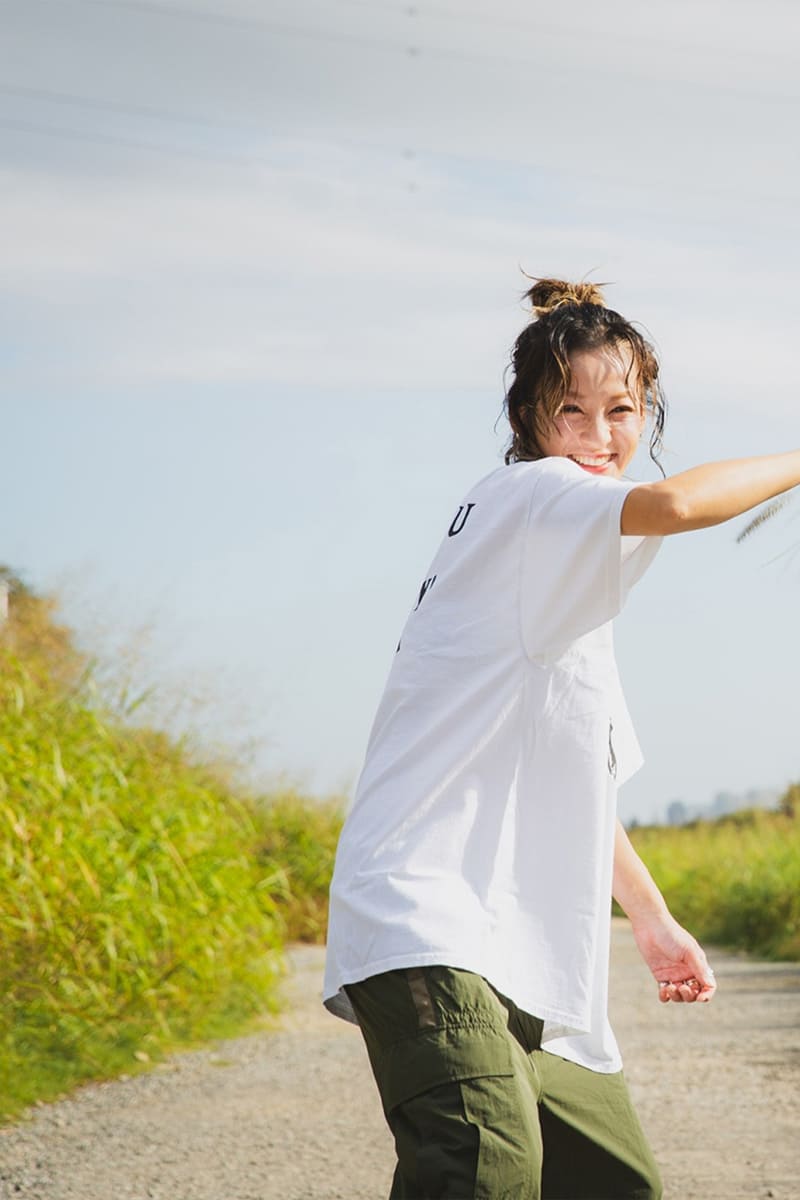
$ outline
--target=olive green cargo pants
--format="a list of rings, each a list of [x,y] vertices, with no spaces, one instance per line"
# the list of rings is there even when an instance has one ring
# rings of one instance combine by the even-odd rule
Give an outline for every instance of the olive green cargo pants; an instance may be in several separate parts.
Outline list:
[[[362,1031],[399,1159],[389,1200],[657,1200],[662,1195],[658,1171],[630,1100],[623,1074],[600,1074],[541,1050],[542,1022],[518,1009],[477,974],[434,965],[391,971],[346,987]]]

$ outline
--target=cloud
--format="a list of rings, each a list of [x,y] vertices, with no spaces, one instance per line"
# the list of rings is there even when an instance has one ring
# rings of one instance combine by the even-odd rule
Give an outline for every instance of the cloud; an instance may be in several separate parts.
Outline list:
[[[559,10],[506,1],[492,13],[438,7],[418,14],[342,4],[334,25],[324,4],[289,5],[231,4],[210,22],[192,2],[176,12],[33,0],[12,22],[20,117],[53,125],[52,137],[18,136],[0,178],[0,212],[7,238],[3,297],[17,349],[14,371],[22,388],[57,378],[63,386],[256,381],[265,386],[495,388],[510,345],[523,320],[519,269],[616,280],[608,299],[652,328],[681,385],[748,396],[753,376],[774,386],[789,371],[799,172],[784,147],[794,140],[792,106],[776,102],[791,88],[788,10],[775,0],[756,24],[745,6],[680,2],[663,11],[621,2]],[[79,98],[59,107],[58,90]]]
[[[740,389],[751,363],[777,377],[787,370],[793,278],[742,257],[741,249],[712,241],[701,248],[682,239],[680,227],[630,231],[612,208],[599,208],[597,224],[576,225],[560,218],[558,196],[527,213],[517,204],[507,216],[489,201],[475,206],[471,181],[425,161],[414,165],[415,190],[408,190],[404,167],[382,155],[326,146],[323,161],[305,156],[306,145],[286,142],[275,148],[279,165],[227,172],[194,164],[175,164],[132,181],[127,175],[59,179],[41,170],[5,170],[0,178],[0,211],[5,227],[14,231],[5,263],[7,296],[24,298],[32,319],[48,329],[49,367],[28,363],[30,368],[104,381],[261,382],[272,385],[496,388],[509,346],[525,318],[517,300],[526,283],[519,267],[536,274],[550,272],[618,281],[608,292],[609,302],[644,321],[691,378]],[[751,335],[755,297],[768,298],[772,321],[756,348]],[[742,348],[735,363],[730,362],[731,338]],[[752,299],[744,312],[740,296],[744,289]]]

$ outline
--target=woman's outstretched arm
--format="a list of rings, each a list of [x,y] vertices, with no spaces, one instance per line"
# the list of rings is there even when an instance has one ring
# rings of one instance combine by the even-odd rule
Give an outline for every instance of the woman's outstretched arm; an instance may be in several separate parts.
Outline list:
[[[613,895],[629,918],[637,947],[659,985],[660,1001],[690,1002],[711,1000],[717,986],[703,950],[694,938],[672,917],[660,892],[641,859],[634,849],[622,824],[617,821],[614,858]]]
[[[800,450],[778,454],[711,463],[691,469],[664,480],[632,488],[622,507],[621,532],[627,535],[665,535],[713,526],[740,515],[758,505],[800,484]]]

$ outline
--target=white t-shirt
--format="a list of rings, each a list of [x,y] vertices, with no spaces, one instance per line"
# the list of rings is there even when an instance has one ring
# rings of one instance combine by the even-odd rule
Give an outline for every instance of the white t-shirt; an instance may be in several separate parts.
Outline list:
[[[637,770],[642,759],[618,679],[610,622],[656,553],[661,539],[622,538],[619,513],[632,483],[591,475],[566,458],[549,458],[500,467],[476,484],[459,507],[420,588],[419,599],[404,628],[372,730],[355,799],[342,831],[331,889],[324,1001],[335,1014],[355,1020],[343,986],[395,968],[440,964],[479,973],[523,1010],[544,1020],[545,1048],[597,1071],[617,1071],[622,1063],[606,1014],[611,885],[617,786]]]

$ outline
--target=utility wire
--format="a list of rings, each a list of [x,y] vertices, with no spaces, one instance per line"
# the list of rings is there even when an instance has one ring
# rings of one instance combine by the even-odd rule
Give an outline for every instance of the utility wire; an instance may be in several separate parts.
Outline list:
[[[263,146],[264,139],[319,146],[327,144],[409,159],[416,157],[474,165],[478,164],[542,172],[555,172],[612,184],[618,182],[614,176],[597,173],[591,176],[576,168],[553,168],[544,162],[432,149],[414,151],[409,146],[356,138],[316,137],[294,132],[287,132],[153,107],[57,90],[4,83],[0,80],[0,95],[12,96],[133,117],[145,117],[153,121],[172,122],[259,139]],[[672,182],[670,191],[714,199],[730,195],[726,188],[698,188]],[[2,119],[0,128],[48,132],[55,136],[58,128],[51,126],[38,126],[33,122]],[[743,197],[740,192],[738,197],[758,202],[796,204],[798,198],[748,194]],[[258,150],[251,154],[219,154],[220,161],[240,161],[251,164],[259,158]],[[119,143],[160,150],[159,144],[124,137]],[[93,133],[65,130],[64,137],[94,138]],[[113,143],[116,135],[95,135],[107,143]]]
[[[335,138],[328,135],[318,138],[293,132],[285,132],[162,109],[54,90],[4,84],[0,82],[0,95],[19,96],[25,99],[40,100],[53,104],[135,117],[144,116],[153,121],[174,122],[217,132],[233,133],[258,140],[261,146],[250,152],[227,152],[218,153],[175,146],[168,151],[178,154],[185,151],[193,157],[200,157],[213,161],[272,165],[264,153],[264,142],[277,141],[315,145],[334,145],[356,151],[369,151],[394,157],[414,158],[414,152],[407,148],[363,139]],[[114,134],[75,130],[13,118],[0,119],[0,128],[15,132],[41,133],[53,137],[61,136],[71,140],[97,141],[108,145],[119,144],[134,148],[164,150],[164,144]],[[428,157],[438,157],[437,152],[431,151]]]
[[[66,0],[72,3],[101,9],[107,12],[125,10],[175,18],[186,21],[253,30],[323,43],[338,43],[355,45],[372,50],[380,50],[413,56],[419,53],[419,48],[348,33],[339,33],[329,30],[315,30],[255,17],[232,14],[210,9],[188,9],[184,6],[152,0],[113,0],[112,4],[101,0]],[[64,0],[31,0],[41,4],[62,6]],[[443,51],[449,57],[453,52]]]
[[[182,157],[229,165],[258,165],[256,157],[233,153],[228,154],[191,149],[184,146],[165,145],[128,137],[75,130],[20,120],[12,120],[0,119],[0,129],[13,133],[22,133],[64,140],[146,151],[173,157]]]
[[[97,98],[63,91],[4,83],[0,82],[0,95],[15,96],[26,99],[43,100],[55,104],[106,111],[128,116],[142,116],[152,119],[200,126],[214,130],[263,136],[264,131],[253,127],[214,118],[198,117],[150,106]]]
[[[372,38],[326,30],[318,31],[271,21],[255,16],[226,13],[222,9],[194,8],[167,0],[25,0],[26,4],[36,3],[60,7],[67,3],[100,9],[108,12],[125,10],[201,23],[212,23],[234,28],[259,29],[285,36],[302,37],[320,41],[345,42],[417,56],[422,55],[470,61],[491,59],[512,64],[527,63],[527,58],[452,50],[442,46],[394,45]],[[461,27],[466,24],[500,30],[527,31],[533,35],[594,43],[605,42],[617,47],[626,45],[652,51],[652,36],[648,33],[629,33],[624,30],[594,29],[585,31],[568,27],[507,17],[488,16],[475,10],[441,8],[429,5],[380,3],[376,0],[335,0],[338,4],[395,14],[408,20],[409,25],[415,27],[420,20],[448,21]],[[693,42],[689,48],[696,54],[721,58],[734,70],[737,61],[760,62],[767,66],[790,67],[794,62],[794,48],[789,46],[785,55],[755,51],[751,48],[745,52],[727,50],[715,40],[699,44]],[[661,29],[657,40],[661,52],[666,46],[686,54],[686,38],[668,38]]]
[[[275,131],[214,119],[173,112],[147,105],[132,104],[49,89],[0,83],[0,94],[130,116],[165,122],[173,122],[259,139],[280,137]],[[131,137],[74,130],[23,120],[0,120],[0,128],[10,132],[39,134],[46,137],[88,142],[177,155],[214,162],[248,165],[271,165],[262,153],[217,152],[180,146],[169,146]],[[498,166],[553,174],[553,169],[542,163],[431,150],[421,152],[419,156],[434,160]],[[353,139],[315,138],[289,133],[284,140],[317,145],[325,143],[393,155],[413,156],[413,152],[407,148]],[[108,9],[129,8],[175,12],[184,16],[193,15],[180,5],[157,3],[153,0],[119,0],[113,3],[104,3],[100,0],[72,0]],[[671,183],[671,191],[713,199],[729,198],[729,193],[723,189],[692,188]],[[740,195],[738,199],[748,202],[794,207],[797,199],[790,197]],[[614,177],[556,168],[557,174],[614,185]]]
[[[524,29],[534,33],[548,32],[570,37],[576,36],[574,30],[554,26],[546,27],[538,21],[534,22],[515,19],[488,17],[473,10],[439,9],[426,4],[424,9],[414,4],[381,3],[377,0],[335,0],[341,5],[396,15],[412,24],[421,19],[455,22],[460,26],[466,24],[504,28]],[[259,17],[225,12],[219,9],[195,8],[165,0],[24,0],[25,4],[35,2],[63,7],[64,2],[102,9],[106,11],[123,10],[175,17],[191,21],[213,21],[233,26],[262,27],[271,23]],[[616,36],[599,31],[599,35],[617,40]]]
[[[162,156],[186,158],[217,165],[253,168],[274,168],[275,163],[257,149],[251,153],[214,151],[149,141],[132,137],[90,132],[20,120],[0,120],[0,130],[65,140],[154,153]],[[285,139],[288,143],[337,145],[352,150],[369,150],[394,156],[454,162],[472,167],[507,168],[575,180],[585,188],[587,184],[619,186],[621,181],[617,177],[566,167],[553,167],[544,163],[432,150],[413,155],[408,151],[379,144],[346,139],[317,139],[288,134]],[[798,209],[798,196],[755,195],[738,192],[736,199],[743,204],[762,208],[766,205],[796,213]],[[704,189],[670,184],[670,192],[717,202],[730,198],[730,189]],[[699,226],[720,225],[719,208],[715,208],[704,220],[694,212],[689,223]],[[652,202],[648,201],[646,211],[652,214]]]
[[[148,13],[194,22],[207,23],[262,32],[269,35],[333,46],[354,46],[374,52],[393,55],[422,62],[441,60],[486,66],[493,62],[515,68],[535,66],[537,74],[570,74],[574,69],[569,55],[549,56],[545,64],[531,60],[532,52],[514,56],[505,53],[495,54],[483,49],[478,53],[413,42],[384,41],[379,38],[326,30],[316,30],[254,17],[240,17],[209,8],[195,10],[163,0],[25,0],[26,4],[62,5],[66,3],[101,8],[105,11],[127,11]],[[739,78],[732,74],[728,85],[701,83],[691,83],[693,95],[708,95],[716,100],[728,92],[741,97],[785,106],[799,97],[742,86]],[[601,87],[608,84],[608,74],[599,66],[584,67],[581,68],[581,79],[595,78]],[[592,31],[582,36],[584,41],[595,42],[597,35]],[[552,34],[555,30],[531,26],[538,34]],[[735,56],[729,55],[727,61],[733,64]],[[568,35],[574,40],[581,35],[573,33]],[[568,33],[564,30],[557,30],[560,36]],[[747,61],[752,61],[753,55],[747,55]]]

